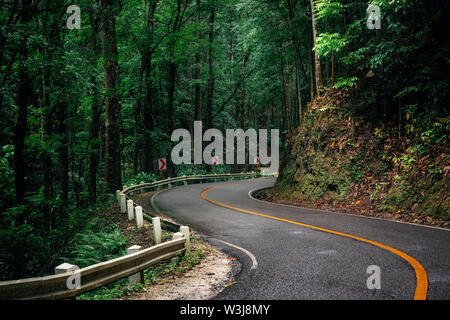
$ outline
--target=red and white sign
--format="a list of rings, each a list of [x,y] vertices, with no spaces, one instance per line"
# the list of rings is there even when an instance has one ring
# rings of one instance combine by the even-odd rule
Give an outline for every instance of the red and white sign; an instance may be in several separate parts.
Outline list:
[[[217,166],[219,162],[219,160],[217,156],[213,156],[212,158],[212,162],[214,166]]]
[[[254,163],[255,165],[259,165],[260,164],[260,160],[259,157],[254,157]]]
[[[161,171],[166,170],[167,166],[166,164],[166,160],[165,158],[161,158],[159,159],[158,160],[159,170]]]

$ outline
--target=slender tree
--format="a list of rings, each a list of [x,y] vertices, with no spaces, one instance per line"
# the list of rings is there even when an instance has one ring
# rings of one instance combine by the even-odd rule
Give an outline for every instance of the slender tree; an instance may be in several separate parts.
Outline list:
[[[105,185],[106,192],[114,192],[122,186],[121,171],[120,129],[120,113],[121,107],[119,93],[119,77],[118,54],[116,34],[116,24],[115,19],[117,2],[111,0],[100,0],[101,29],[102,41],[102,51],[104,59],[105,87],[106,92],[105,103],[105,115],[106,119],[105,126],[105,163],[104,167]]]
[[[321,90],[323,86],[322,79],[321,66],[319,56],[316,51],[314,49],[315,76],[316,91],[317,95],[320,95],[320,90]],[[317,25],[315,13],[314,1],[310,0],[311,10],[312,32],[313,36],[313,40],[314,46],[317,45],[317,38],[318,34],[317,29]]]

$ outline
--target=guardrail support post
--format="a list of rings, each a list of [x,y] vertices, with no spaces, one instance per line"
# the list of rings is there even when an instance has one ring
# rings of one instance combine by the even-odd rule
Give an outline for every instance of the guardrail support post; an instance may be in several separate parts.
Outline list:
[[[127,206],[128,220],[130,221],[134,219],[134,207],[133,200],[127,200]]]
[[[130,276],[128,282],[129,282],[128,286],[131,287],[138,283],[140,283],[144,284],[144,275],[143,271],[141,271],[137,273]],[[142,247],[137,245],[134,245],[134,246],[127,248],[127,254],[130,254],[138,252],[138,251],[142,250]]]
[[[173,236],[172,240],[175,240],[183,238],[183,234],[180,232],[176,232],[178,233],[174,233]]]
[[[136,219],[137,228],[140,229],[143,227],[143,215],[142,208],[141,206],[137,206],[135,209],[135,213]]]
[[[152,218],[153,230],[153,234],[154,244],[156,245],[161,243],[161,227],[160,218],[158,217],[154,217]]]
[[[68,263],[65,263],[61,264],[56,267],[55,268],[55,274],[60,274],[76,270],[78,270],[78,267],[75,265],[73,265]]]
[[[127,210],[126,205],[126,195],[124,193],[120,193],[120,212],[122,213],[126,213]]]
[[[190,234],[189,227],[187,226],[181,226],[180,229],[180,231],[186,239],[185,246],[186,250],[190,250]]]
[[[186,185],[184,186],[188,185],[187,180],[184,176],[183,184]]]

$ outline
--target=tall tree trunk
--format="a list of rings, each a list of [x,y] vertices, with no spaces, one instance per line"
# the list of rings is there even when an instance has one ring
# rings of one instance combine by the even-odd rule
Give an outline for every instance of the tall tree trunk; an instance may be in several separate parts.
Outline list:
[[[230,41],[230,66],[231,64],[230,72],[230,76],[229,87],[231,91],[234,81],[234,53],[233,30],[234,29],[230,28],[230,34],[231,32]],[[236,108],[234,104],[231,109],[231,117],[234,119],[236,115]]]
[[[334,53],[332,53],[331,56],[331,81],[335,80],[334,79],[335,73],[335,64]]]
[[[16,121],[14,128],[14,172],[16,199],[16,203],[23,203],[25,196],[25,164],[23,156],[23,153],[25,145],[25,138],[27,127],[27,120],[28,106],[32,99],[32,89],[29,82],[31,81],[26,63],[28,57],[27,44],[28,35],[24,34],[20,47],[18,49],[20,56],[19,60],[18,85],[17,105],[18,109]],[[25,24],[31,21],[34,11],[33,6],[35,5],[32,0],[23,0],[21,10],[20,21]]]
[[[47,225],[49,231],[52,229],[52,220],[50,206],[50,200],[52,197],[52,175],[51,166],[52,162],[51,158],[51,154],[46,147],[43,153],[44,181],[43,189],[44,195],[44,220]],[[47,90],[50,86],[49,80],[50,76],[49,70],[43,68],[42,73],[43,80],[42,81],[42,107],[44,115],[43,131],[43,135],[42,139],[44,144],[48,144],[53,128],[53,121],[52,117],[53,113],[51,109],[49,94]]]
[[[292,0],[287,0],[289,17],[289,24],[292,31],[292,38],[294,46],[295,72],[296,86],[296,93],[298,112],[298,124],[300,125],[302,121],[302,116],[303,112],[302,107],[301,93],[300,76],[299,74],[300,70],[300,66],[303,72],[304,80],[307,81],[306,71],[305,73],[304,67],[300,60],[300,48],[297,33],[297,27],[295,24],[295,15],[294,4]]]
[[[316,86],[316,90],[318,97],[320,94],[320,90],[323,88],[321,70],[320,60],[318,55],[316,51],[315,51],[314,55],[315,59],[315,70]],[[313,35],[314,47],[317,43],[317,26],[316,21],[314,4],[313,0],[310,0],[311,8],[312,27]]]
[[[287,129],[289,133],[291,130],[291,96],[290,71],[290,64],[288,60],[289,59],[286,59],[285,70],[285,97],[286,101],[285,108]],[[287,41],[285,47],[286,51],[286,55],[287,57],[287,52],[289,48],[289,44]]]
[[[175,49],[173,46],[171,54],[171,61],[169,65],[168,79],[169,83],[168,100],[168,128],[170,133],[172,133],[174,129],[174,96],[176,87],[176,83],[177,65],[175,61]]]
[[[151,136],[154,129],[154,91],[152,75],[152,67],[153,49],[152,47],[154,39],[154,16],[158,0],[150,0],[147,17],[146,32],[147,41],[144,45],[141,61],[141,68],[144,79],[145,91],[145,97],[143,105],[143,124],[144,128],[143,133],[143,143],[142,166],[144,171],[148,173],[153,171],[153,164],[154,154],[152,136]]]
[[[298,116],[298,125],[301,125],[302,121],[303,109],[302,105],[301,92],[301,88],[299,76],[299,58],[297,54],[296,55],[295,59],[296,77],[296,90],[297,96]]]
[[[92,97],[91,124],[90,123],[89,139],[90,143],[89,148],[89,170],[88,183],[89,203],[92,204],[96,203],[97,197],[97,183],[98,155],[100,152],[100,139],[99,135],[100,127],[100,117],[102,112],[100,95],[97,88],[99,84],[94,69],[92,72],[90,81],[92,89],[91,93]],[[89,9],[89,14],[92,33],[90,43],[91,55],[90,59],[91,65],[95,66],[96,61],[99,54],[99,47],[97,41],[97,36],[99,32],[97,14],[91,6]]]
[[[174,128],[174,97],[176,86],[177,64],[175,60],[176,39],[172,38],[169,43],[170,53],[170,57],[168,77],[169,84],[168,95],[168,121],[169,133],[173,132]],[[181,0],[177,0],[177,11],[173,26],[173,33],[175,34],[180,31],[182,16],[181,9],[182,11]]]
[[[65,101],[61,100],[56,104],[57,122],[58,124],[57,131],[59,138],[58,156],[59,158],[59,166],[60,192],[62,202],[62,206],[60,208],[60,213],[65,214],[66,205],[68,201],[69,177],[69,166],[68,149],[67,128],[66,123],[67,113],[66,113],[68,105]]]
[[[311,102],[315,95],[314,94],[315,90],[314,83],[314,75],[313,60],[312,53],[309,53],[309,63],[310,81],[310,100]]]
[[[138,91],[138,95],[136,103],[136,108],[134,114],[134,125],[133,132],[135,143],[134,147],[133,162],[133,169],[134,175],[137,175],[139,171],[139,163],[140,155],[142,151],[143,143],[142,145],[143,120],[142,122],[143,115],[144,93],[143,89],[144,87],[143,83],[144,81],[144,71],[142,65],[142,55],[141,58],[141,65],[139,75]]]
[[[195,87],[195,103],[194,118],[197,122],[202,120],[202,112],[201,89],[200,81],[201,75],[201,57],[200,50],[201,49],[197,48],[195,56],[195,62],[194,79],[196,80]],[[199,26],[201,21],[200,6],[200,0],[196,0],[196,6],[198,11],[196,21]],[[196,36],[197,38],[199,44],[201,40],[201,32],[198,30]]]
[[[102,48],[104,59],[105,87],[106,92],[105,103],[105,113],[106,117],[105,126],[105,164],[104,168],[105,182],[105,192],[112,193],[122,188],[121,171],[120,132],[120,112],[121,108],[119,98],[119,81],[118,58],[118,53],[116,36],[114,7],[116,2],[113,0],[100,0],[101,20]]]
[[[25,165],[23,155],[27,125],[27,120],[28,106],[30,102],[30,79],[27,68],[26,61],[28,53],[25,44],[23,44],[20,49],[19,68],[19,73],[18,77],[19,83],[18,87],[17,104],[18,108],[17,117],[14,129],[14,171],[15,177],[16,199],[16,203],[23,203],[25,195]]]
[[[214,37],[214,33],[215,11],[215,2],[212,0],[210,17],[209,36],[209,75],[208,88],[207,101],[206,124],[207,129],[212,127],[212,120],[213,100],[215,80],[214,69],[213,45]]]

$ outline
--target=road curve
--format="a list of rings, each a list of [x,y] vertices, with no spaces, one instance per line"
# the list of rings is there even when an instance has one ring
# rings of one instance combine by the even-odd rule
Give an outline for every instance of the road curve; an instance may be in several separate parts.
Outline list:
[[[237,275],[236,284],[227,287],[215,299],[411,299],[415,298],[442,299],[450,299],[450,231],[434,228],[310,209],[285,206],[255,200],[249,197],[249,190],[271,186],[276,180],[270,177],[250,180],[190,185],[168,190],[159,194],[154,200],[156,206],[172,218],[209,236],[209,241],[222,248],[231,255],[238,257],[242,264],[242,271]],[[367,289],[367,268],[372,265],[380,266],[381,272],[381,290]]]

